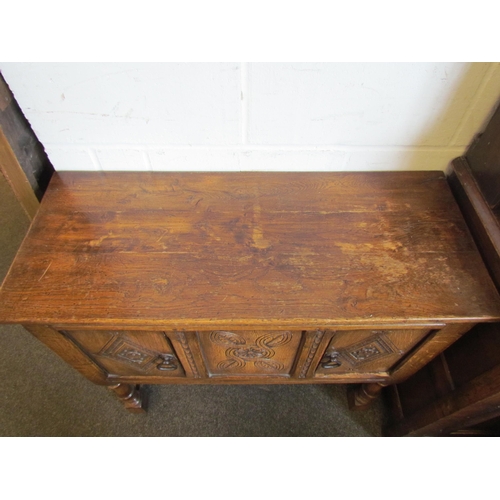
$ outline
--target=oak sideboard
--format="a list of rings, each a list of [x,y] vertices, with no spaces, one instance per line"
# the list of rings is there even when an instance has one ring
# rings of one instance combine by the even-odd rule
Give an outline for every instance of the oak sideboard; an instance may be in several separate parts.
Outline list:
[[[335,383],[350,384],[350,407],[363,410],[385,385],[401,382],[425,365],[476,324],[500,320],[500,300],[441,171],[356,173],[186,172],[61,172],[54,174],[39,210],[0,290],[0,322],[21,324],[89,380],[112,389],[130,411],[143,411],[140,385],[183,383],[241,383],[246,384]]]

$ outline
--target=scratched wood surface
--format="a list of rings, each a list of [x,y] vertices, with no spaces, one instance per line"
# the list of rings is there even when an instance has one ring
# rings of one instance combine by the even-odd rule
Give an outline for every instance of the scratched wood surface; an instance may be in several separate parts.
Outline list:
[[[500,302],[442,172],[312,173],[230,173],[64,172],[55,174],[36,217],[0,292],[0,322],[72,325],[155,326],[175,329],[269,327],[287,328],[300,325],[300,329],[345,325],[407,324],[437,321],[489,320],[500,317]]]

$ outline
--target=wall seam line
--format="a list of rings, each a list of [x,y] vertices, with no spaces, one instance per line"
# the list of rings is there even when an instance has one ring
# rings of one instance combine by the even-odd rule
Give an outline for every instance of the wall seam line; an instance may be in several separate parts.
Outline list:
[[[182,146],[160,145],[142,145],[138,144],[124,145],[109,144],[111,145],[88,144],[84,145],[54,144],[45,144],[44,147],[52,149],[75,150],[91,150],[96,149],[109,151],[116,150],[157,151],[197,151],[248,152],[256,151],[281,152],[342,152],[377,151],[383,152],[412,151],[442,151],[459,149],[463,146],[457,145],[430,146],[426,145],[390,146],[368,146],[362,145],[356,146],[334,145],[315,146],[275,145],[247,145],[213,146],[198,145]]]
[[[150,157],[149,157],[147,149],[142,151],[143,160],[148,171],[153,171],[153,169]]]
[[[241,62],[240,76],[241,80],[241,94],[240,98],[241,108],[241,145],[248,145],[248,106],[249,96],[248,87],[249,89],[248,80],[248,63],[244,62]]]
[[[92,162],[97,170],[99,171],[103,171],[103,169],[97,154],[95,150],[90,148],[87,150]]]
[[[492,77],[494,72],[496,63],[490,63],[490,67],[488,68],[479,85],[477,91],[474,96],[469,103],[469,104],[459,123],[455,132],[452,136],[447,146],[457,146],[462,147],[456,144],[458,137],[461,133],[471,114],[474,109],[482,96],[486,87],[488,83]],[[472,140],[472,136],[469,140]]]

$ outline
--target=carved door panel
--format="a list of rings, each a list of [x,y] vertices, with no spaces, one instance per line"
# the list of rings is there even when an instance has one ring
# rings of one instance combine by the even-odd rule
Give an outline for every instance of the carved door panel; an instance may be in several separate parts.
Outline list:
[[[315,378],[325,378],[339,374],[354,373],[371,373],[386,372],[406,353],[428,334],[429,330],[365,330],[334,332],[332,337],[325,351],[319,361],[315,374]]]
[[[211,376],[250,376],[254,375],[263,376],[269,375],[274,376],[289,376],[293,366],[299,348],[302,332],[280,331],[212,331],[210,332],[198,332],[198,338],[208,371]]]
[[[167,336],[162,332],[132,331],[119,331],[79,330],[62,332],[71,338],[101,366],[109,373],[114,375],[127,376],[139,375],[146,376],[184,377],[185,373]]]

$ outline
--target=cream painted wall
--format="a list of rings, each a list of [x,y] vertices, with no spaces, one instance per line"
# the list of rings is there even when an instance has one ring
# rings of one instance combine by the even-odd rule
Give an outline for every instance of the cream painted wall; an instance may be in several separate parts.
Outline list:
[[[500,63],[147,63],[114,64],[94,63],[0,63],[0,70],[57,170],[279,170],[283,171],[445,169],[451,159],[463,153],[472,138],[484,125],[500,98]]]

